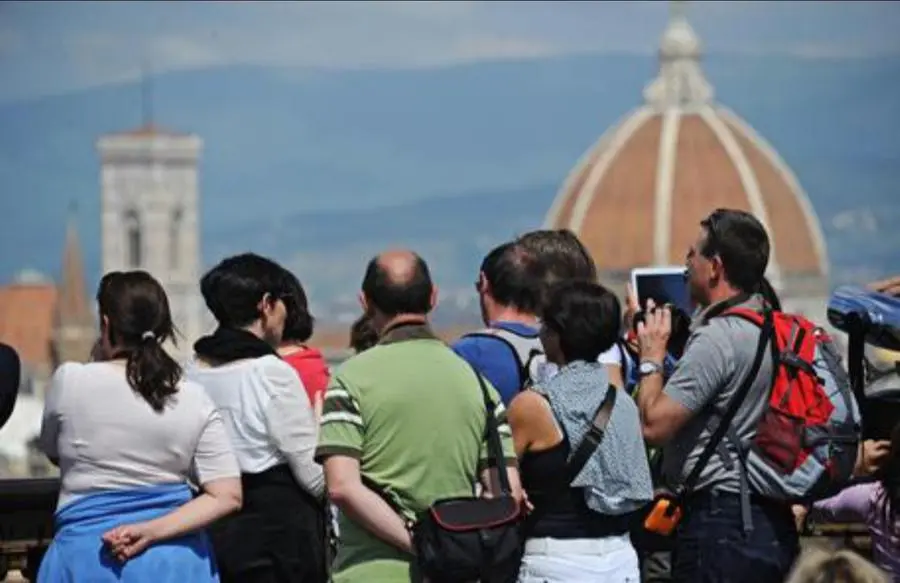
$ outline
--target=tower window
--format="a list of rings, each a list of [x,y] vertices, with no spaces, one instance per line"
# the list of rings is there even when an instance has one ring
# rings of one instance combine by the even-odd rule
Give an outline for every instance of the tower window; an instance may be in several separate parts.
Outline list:
[[[178,268],[179,264],[179,255],[181,251],[181,238],[183,219],[183,210],[179,208],[173,211],[169,228],[169,259],[170,267],[174,269]]]
[[[126,236],[126,246],[128,263],[131,268],[139,268],[142,264],[142,234],[140,222],[137,212],[132,210],[125,214],[124,221]]]

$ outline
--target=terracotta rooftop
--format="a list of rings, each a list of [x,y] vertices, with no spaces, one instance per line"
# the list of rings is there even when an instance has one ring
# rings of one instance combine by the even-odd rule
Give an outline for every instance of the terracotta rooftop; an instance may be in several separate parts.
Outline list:
[[[54,317],[57,301],[57,289],[51,282],[42,284],[16,284],[0,287],[0,340],[16,349],[23,363],[31,367],[52,367],[53,358],[51,347]]]

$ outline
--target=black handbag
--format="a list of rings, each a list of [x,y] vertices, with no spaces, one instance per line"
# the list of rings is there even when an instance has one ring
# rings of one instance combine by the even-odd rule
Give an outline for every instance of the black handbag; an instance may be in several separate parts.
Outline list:
[[[500,486],[500,494],[492,498],[463,497],[438,500],[418,516],[412,531],[412,539],[418,565],[424,575],[433,583],[451,583],[477,581],[485,583],[505,583],[516,579],[524,549],[523,514],[520,504],[512,495],[505,461],[495,415],[495,404],[491,401],[483,377],[475,371],[483,397],[486,411],[486,435],[488,454],[488,467],[496,467]]]

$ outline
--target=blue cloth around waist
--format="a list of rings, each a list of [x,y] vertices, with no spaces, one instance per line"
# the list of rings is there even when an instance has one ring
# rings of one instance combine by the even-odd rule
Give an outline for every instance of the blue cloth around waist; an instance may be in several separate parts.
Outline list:
[[[59,508],[55,514],[56,534],[41,563],[37,583],[68,583],[85,582],[98,583],[126,581],[130,583],[173,583],[185,581],[207,583],[219,581],[211,544],[205,533],[201,531],[157,543],[149,547],[141,554],[123,563],[112,556],[102,539],[102,535],[117,526],[148,521],[164,516],[192,499],[192,492],[186,484],[167,484],[130,489],[102,491],[86,495]]]

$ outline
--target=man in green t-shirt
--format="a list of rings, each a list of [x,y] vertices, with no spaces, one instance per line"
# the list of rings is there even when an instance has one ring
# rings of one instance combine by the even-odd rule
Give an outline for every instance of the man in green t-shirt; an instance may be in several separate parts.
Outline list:
[[[334,566],[334,582],[392,583],[418,580],[407,523],[438,499],[473,495],[473,486],[479,480],[487,492],[496,492],[496,482],[487,467],[488,458],[485,440],[486,409],[475,371],[432,333],[426,319],[436,302],[437,293],[424,260],[410,251],[389,251],[370,261],[362,285],[361,304],[381,336],[378,345],[349,359],[336,370],[325,396],[316,459],[324,464],[329,497],[339,507],[341,540]],[[500,433],[514,495],[521,497],[521,489],[509,427],[497,392],[489,386],[490,397],[495,401]]]

